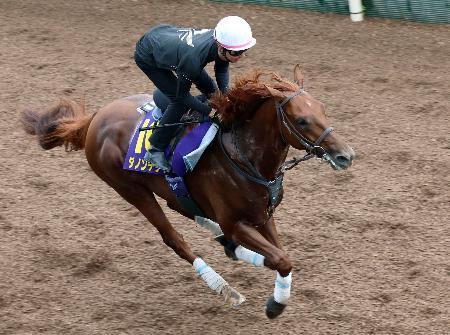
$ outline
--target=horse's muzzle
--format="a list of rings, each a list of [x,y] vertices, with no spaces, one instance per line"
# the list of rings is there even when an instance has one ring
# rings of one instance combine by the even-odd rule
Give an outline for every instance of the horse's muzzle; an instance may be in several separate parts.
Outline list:
[[[355,153],[353,149],[351,148],[346,149],[348,150],[338,152],[333,154],[325,153],[321,158],[329,163],[333,169],[338,170],[344,170],[349,168],[352,164],[352,162],[355,157]]]

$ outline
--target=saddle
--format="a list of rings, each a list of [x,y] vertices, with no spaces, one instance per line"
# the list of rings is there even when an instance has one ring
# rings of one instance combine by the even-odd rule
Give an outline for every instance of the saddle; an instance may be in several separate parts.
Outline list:
[[[199,123],[195,123],[193,119],[194,115],[187,115],[182,121],[189,122],[189,125],[180,126],[176,134],[168,146],[165,150],[166,157],[173,167],[171,173],[182,177],[193,170],[200,159],[203,153],[209,145],[214,139],[219,129],[219,125],[211,121],[206,121]],[[156,174],[164,174],[163,172],[151,164],[147,163],[144,159],[145,152],[150,148],[150,137],[153,131],[152,127],[156,126],[162,116],[161,110],[152,101],[136,109],[142,116],[137,125],[131,140],[123,166],[124,169],[138,172]]]
[[[137,124],[128,148],[123,165],[123,169],[137,172],[164,175],[172,191],[176,195],[179,202],[187,211],[195,215],[204,216],[190,196],[184,178],[187,173],[192,172],[206,149],[213,141],[218,131],[219,127],[217,123],[210,121],[194,122],[195,115],[191,114],[187,115],[181,120],[189,124],[180,126],[175,136],[165,150],[166,157],[172,168],[170,173],[165,173],[161,170],[153,165],[148,163],[143,159],[146,152],[150,147],[150,137],[153,131],[152,127],[157,125],[162,116],[162,110],[155,105],[154,101],[151,101],[137,108],[137,112],[143,116]]]

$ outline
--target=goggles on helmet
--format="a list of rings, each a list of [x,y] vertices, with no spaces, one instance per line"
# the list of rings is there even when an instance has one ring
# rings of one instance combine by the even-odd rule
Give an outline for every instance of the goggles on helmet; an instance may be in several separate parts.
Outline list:
[[[234,57],[239,56],[240,56],[245,53],[248,49],[241,50],[237,50],[239,51],[224,49],[229,52],[230,55]]]

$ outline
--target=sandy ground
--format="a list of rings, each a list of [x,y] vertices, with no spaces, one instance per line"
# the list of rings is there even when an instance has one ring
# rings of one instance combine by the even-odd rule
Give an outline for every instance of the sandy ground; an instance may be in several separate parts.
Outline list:
[[[56,0],[1,0],[0,5],[0,335],[63,334],[135,335],[146,334],[428,334],[449,334],[450,324],[450,228],[450,143],[449,124],[450,101],[450,27],[371,18],[355,25],[346,16],[201,1],[101,0],[60,1]],[[133,63],[134,42],[151,26],[163,22],[199,27],[213,27],[220,17],[234,14],[244,16],[251,24],[258,43],[246,59],[232,68],[232,75],[258,67],[274,70],[291,79],[295,62],[303,65],[308,91],[325,103],[336,130],[350,142],[358,156],[351,170],[339,174],[317,161],[309,161],[286,175],[284,201],[275,214],[282,239],[295,267],[292,297],[286,312],[276,321],[266,319],[263,304],[273,290],[274,272],[229,260],[207,232],[167,209],[167,214],[192,247],[248,299],[238,309],[229,309],[195,274],[194,269],[165,246],[154,228],[135,210],[90,171],[83,152],[65,153],[61,147],[44,153],[32,138],[24,135],[18,122],[19,112],[27,107],[44,111],[64,96],[84,98],[88,109],[92,112],[115,98],[153,90],[149,82]]]

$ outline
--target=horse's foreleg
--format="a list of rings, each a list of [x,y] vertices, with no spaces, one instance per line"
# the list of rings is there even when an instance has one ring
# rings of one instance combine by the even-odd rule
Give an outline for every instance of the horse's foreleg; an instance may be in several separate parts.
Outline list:
[[[266,306],[266,315],[270,318],[274,318],[281,314],[286,306],[290,297],[292,277],[291,271],[287,276],[282,276],[277,270],[275,283],[274,294],[268,300]],[[273,217],[272,216],[264,226],[259,228],[259,232],[270,242],[274,245],[281,250],[283,250],[282,246],[280,242]]]
[[[232,240],[227,239],[224,235],[218,223],[206,218],[198,216],[195,216],[195,222],[212,233],[216,241],[220,243],[224,248],[226,256],[234,260],[241,260],[248,263],[252,264],[256,266],[264,266],[264,256],[261,255],[240,245],[237,244]]]
[[[211,220],[196,216],[195,220],[198,224],[211,232],[217,240],[224,246],[226,255],[233,259],[238,259],[257,266],[261,266],[266,265],[272,269],[277,267],[274,263],[274,258],[268,258],[266,264],[265,257],[259,253],[249,249],[241,245],[237,245],[233,240],[229,240],[225,238],[222,231],[217,223]],[[269,298],[266,307],[266,313],[269,318],[274,318],[281,314],[285,308],[290,297],[291,285],[291,272],[286,276],[282,276],[277,270],[277,275],[275,283],[274,295]],[[267,224],[263,227],[250,233],[253,239],[260,234],[263,239],[282,251],[281,243],[280,243],[274,222],[272,217]]]
[[[236,224],[232,235],[233,239],[239,242],[255,252],[256,255],[260,254],[264,256],[263,263],[268,267],[277,271],[277,276],[275,282],[274,294],[269,299],[266,306],[266,315],[270,318],[274,318],[281,314],[287,305],[290,296],[292,276],[291,273],[292,267],[291,263],[286,253],[284,252],[278,239],[273,218],[264,226],[258,229],[244,223],[240,223]]]
[[[265,236],[271,236],[263,231],[243,222],[236,223],[231,234],[232,239],[249,249],[259,254],[264,256],[264,265],[273,270],[277,270],[282,276],[287,276],[290,272],[292,268],[292,265],[287,255],[280,245],[276,245]]]

